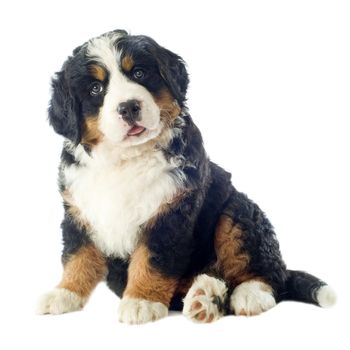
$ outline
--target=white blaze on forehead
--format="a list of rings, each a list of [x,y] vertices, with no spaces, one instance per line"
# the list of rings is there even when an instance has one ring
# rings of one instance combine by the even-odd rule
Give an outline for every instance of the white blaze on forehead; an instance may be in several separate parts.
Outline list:
[[[107,69],[112,70],[116,68],[116,62],[120,60],[120,55],[117,55],[116,45],[115,47],[116,42],[122,35],[116,33],[112,34],[106,34],[102,36],[95,38],[91,39],[88,43],[87,52],[87,56],[105,65]]]
[[[160,111],[151,94],[146,88],[130,80],[120,69],[120,60],[122,52],[116,48],[116,42],[122,35],[115,33],[107,34],[89,41],[87,49],[87,53],[88,57],[104,66],[107,70],[109,74],[109,80],[103,104],[100,109],[99,113],[100,121],[100,129],[105,136],[105,141],[113,143],[119,143],[124,140],[127,133],[130,127],[121,117],[117,112],[118,105],[123,102],[133,99],[140,101],[141,105],[141,120],[138,122],[147,129],[148,133],[136,139],[126,141],[126,145],[146,142],[149,139],[158,135],[161,129],[160,120]]]

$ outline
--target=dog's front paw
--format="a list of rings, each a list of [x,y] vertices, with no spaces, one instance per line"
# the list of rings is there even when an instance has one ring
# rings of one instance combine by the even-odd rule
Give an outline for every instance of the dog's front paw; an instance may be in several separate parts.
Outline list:
[[[168,310],[167,306],[159,302],[154,302],[143,299],[124,297],[120,302],[118,313],[119,313],[119,321],[130,324],[141,324],[152,321],[155,321],[168,315]]]
[[[37,314],[52,314],[56,315],[69,312],[76,311],[82,309],[86,301],[86,299],[79,296],[75,293],[63,288],[56,288],[51,291],[45,294],[40,298],[37,307]]]

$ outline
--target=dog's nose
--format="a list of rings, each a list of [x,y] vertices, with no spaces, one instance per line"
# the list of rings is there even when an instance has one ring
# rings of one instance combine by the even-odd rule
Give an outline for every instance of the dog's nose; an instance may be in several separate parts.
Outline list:
[[[129,125],[134,125],[136,121],[140,120],[141,118],[140,113],[141,107],[140,102],[134,99],[124,102],[120,103],[117,108],[117,111],[122,117]]]

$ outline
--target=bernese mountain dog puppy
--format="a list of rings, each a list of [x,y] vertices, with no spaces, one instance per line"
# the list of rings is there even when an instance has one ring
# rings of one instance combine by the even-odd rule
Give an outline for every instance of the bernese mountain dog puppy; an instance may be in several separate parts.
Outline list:
[[[59,187],[64,203],[65,214],[62,225],[64,247],[62,257],[64,272],[59,285],[40,299],[38,312],[42,314],[59,314],[82,309],[98,282],[105,280],[110,288],[120,297],[119,320],[133,325],[156,320],[166,316],[169,310],[181,310],[186,317],[196,322],[211,322],[227,314],[244,315],[256,315],[271,308],[283,300],[301,301],[327,307],[335,302],[335,294],[327,284],[305,272],[288,270],[283,262],[273,227],[259,207],[232,185],[230,174],[209,159],[204,149],[201,134],[192,119],[186,106],[186,95],[189,79],[183,59],[146,36],[130,35],[122,30],[116,30],[92,39],[76,48],[52,81],[52,97],[49,108],[49,121],[56,132],[65,138],[59,170]]]

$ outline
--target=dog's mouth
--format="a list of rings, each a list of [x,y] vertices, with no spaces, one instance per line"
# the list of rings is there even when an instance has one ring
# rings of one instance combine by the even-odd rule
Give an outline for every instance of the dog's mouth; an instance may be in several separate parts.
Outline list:
[[[135,125],[130,129],[129,130],[127,134],[129,136],[138,136],[143,133],[146,129],[145,127],[139,125]]]

